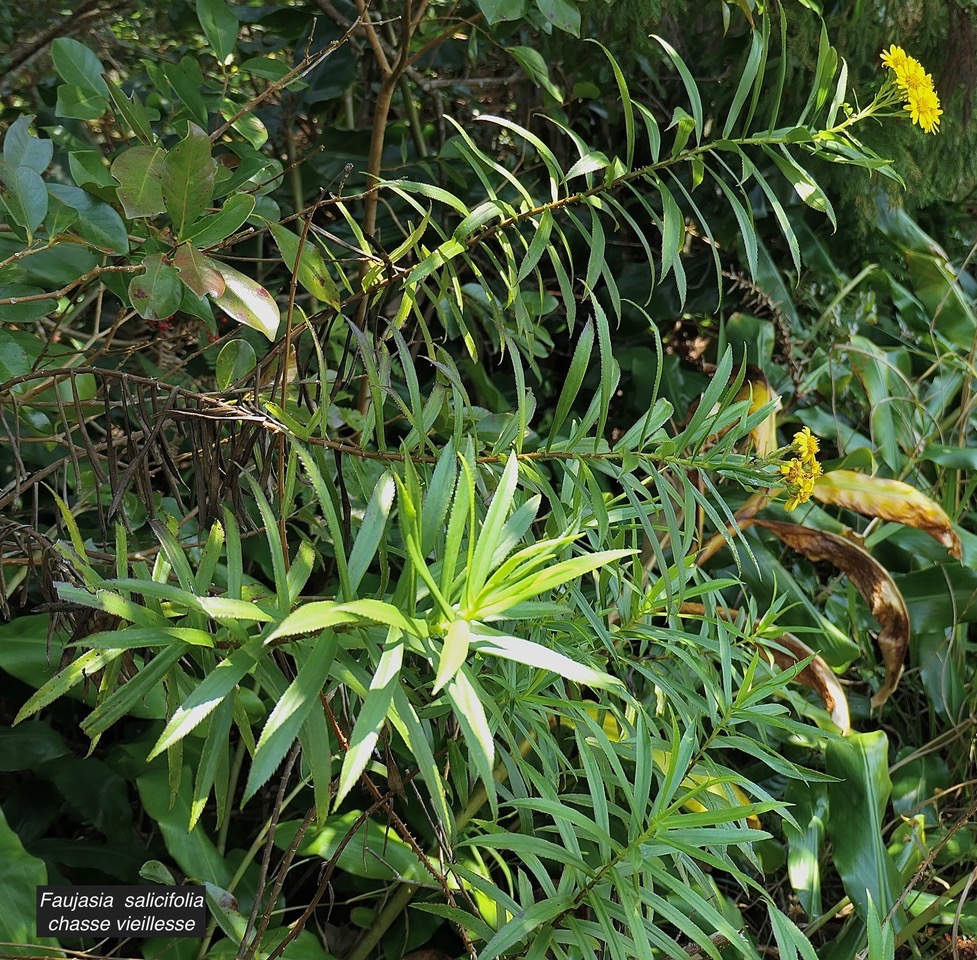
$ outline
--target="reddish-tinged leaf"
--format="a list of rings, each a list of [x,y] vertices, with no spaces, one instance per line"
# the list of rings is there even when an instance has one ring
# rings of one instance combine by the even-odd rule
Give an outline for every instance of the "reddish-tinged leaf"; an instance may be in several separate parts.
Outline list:
[[[814,497],[822,502],[844,507],[869,516],[902,523],[922,530],[942,544],[957,559],[961,559],[961,541],[945,511],[934,501],[909,484],[896,480],[876,477],[849,470],[834,470],[823,475],[815,485]]]
[[[872,707],[881,707],[897,687],[910,636],[910,621],[905,602],[889,573],[862,547],[850,540],[834,534],[794,524],[763,520],[753,520],[756,525],[768,529],[786,544],[815,562],[825,561],[831,563],[849,577],[868,604],[873,615],[882,626],[878,641],[885,668],[885,679],[882,687],[872,698]]]
[[[225,289],[222,295],[212,297],[215,303],[232,318],[263,333],[270,340],[274,340],[281,322],[280,309],[269,291],[252,279],[225,264],[204,258],[222,277],[225,282]]]
[[[226,286],[224,278],[216,267],[202,253],[188,242],[179,246],[174,257],[174,265],[180,273],[181,279],[198,297],[210,296],[219,297],[224,294]]]

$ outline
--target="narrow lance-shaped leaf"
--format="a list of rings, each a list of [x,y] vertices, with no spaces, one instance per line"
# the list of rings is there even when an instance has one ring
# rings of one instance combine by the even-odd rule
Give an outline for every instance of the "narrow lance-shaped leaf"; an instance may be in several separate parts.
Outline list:
[[[350,735],[349,748],[345,756],[336,793],[335,806],[339,806],[366,767],[378,739],[399,682],[404,650],[403,632],[398,627],[390,627],[386,643],[368,692]]]
[[[767,417],[751,431],[751,436],[757,456],[762,457],[770,456],[778,447],[776,433],[777,411],[780,407],[780,397],[774,394],[765,375],[759,368],[751,367],[747,371],[747,381],[736,395],[735,401],[751,399],[750,413],[757,412],[773,400],[776,405]]]
[[[317,299],[337,309],[340,305],[339,293],[335,282],[329,273],[322,256],[309,235],[304,245],[301,244],[301,238],[280,224],[268,222],[269,227],[282,254],[283,259],[291,271],[297,274],[298,282]]]
[[[814,497],[820,501],[853,510],[865,515],[908,525],[924,531],[943,545],[957,559],[961,559],[961,542],[949,517],[939,504],[912,486],[901,481],[872,476],[849,470],[833,470],[823,475],[814,486]]]
[[[436,694],[446,683],[452,679],[467,658],[470,643],[471,631],[469,621],[460,618],[449,624],[444,640],[432,694]]]
[[[884,704],[897,687],[910,637],[910,621],[905,602],[890,574],[863,548],[852,541],[838,535],[793,524],[763,520],[754,520],[757,525],[770,530],[786,544],[815,562],[826,561],[834,565],[849,577],[864,598],[872,613],[882,626],[878,641],[885,667],[885,679],[883,685],[872,698],[872,707],[877,708]]]
[[[325,631],[314,643],[311,650],[300,667],[297,675],[277,704],[266,722],[257,746],[245,790],[244,800],[249,799],[272,775],[294,742],[305,719],[312,709],[320,709],[319,696],[328,678],[339,640],[338,635],[331,631]]]

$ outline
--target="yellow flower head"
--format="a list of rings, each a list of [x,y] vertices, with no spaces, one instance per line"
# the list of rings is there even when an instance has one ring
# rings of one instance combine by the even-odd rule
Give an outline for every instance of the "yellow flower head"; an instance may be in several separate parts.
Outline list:
[[[931,87],[918,90],[907,90],[907,102],[903,108],[909,112],[912,122],[918,124],[926,133],[936,133],[940,122],[939,118],[943,114],[938,96]]]
[[[780,469],[788,498],[785,504],[785,510],[790,511],[811,499],[817,480],[822,476],[822,467],[816,458],[820,448],[818,440],[806,426],[793,436],[793,448],[797,455],[781,465]]]
[[[785,478],[785,483],[790,486],[798,485],[805,475],[804,466],[800,459],[794,458],[787,463],[781,465],[781,472]]]
[[[814,437],[809,428],[805,426],[801,430],[794,434],[793,441],[793,445],[800,457],[800,459],[806,463],[811,463],[815,461],[816,456],[819,451],[819,443],[816,437]]]
[[[890,69],[899,70],[906,62],[909,59],[903,48],[893,44],[888,50],[883,50],[881,57],[883,65]]]
[[[932,78],[918,61],[910,57],[904,66],[896,70],[896,84],[906,92],[917,91],[925,89],[933,90],[933,83]]]

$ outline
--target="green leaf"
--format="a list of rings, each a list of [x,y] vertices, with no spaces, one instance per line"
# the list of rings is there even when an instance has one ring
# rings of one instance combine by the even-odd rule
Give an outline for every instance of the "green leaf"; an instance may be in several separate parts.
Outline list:
[[[196,11],[199,22],[220,64],[228,63],[237,41],[239,26],[237,17],[224,0],[196,0]]]
[[[311,651],[300,662],[298,673],[267,719],[257,746],[245,789],[243,801],[249,800],[272,775],[294,742],[303,723],[311,710],[321,708],[319,697],[328,678],[339,640],[337,633],[327,631],[313,642]]]
[[[478,5],[490,25],[500,22],[522,19],[528,10],[529,6],[529,0],[478,0]]]
[[[232,128],[248,141],[257,151],[267,142],[269,134],[265,125],[255,113],[248,111],[241,113],[241,105],[227,98],[222,98],[220,105],[220,114],[226,120],[231,121]]]
[[[103,97],[109,97],[109,91],[103,78],[106,69],[96,55],[85,45],[74,39],[59,37],[51,43],[51,55],[56,71],[64,82],[93,92]]]
[[[175,145],[168,153],[163,163],[160,183],[165,207],[173,222],[174,231],[179,239],[184,239],[184,232],[187,226],[197,219],[209,203],[213,194],[216,166],[211,156],[211,143],[205,132],[194,123],[189,123],[186,137]]]
[[[173,260],[174,267],[178,270],[183,283],[199,297],[210,296],[221,296],[226,288],[225,280],[212,262],[190,243],[184,243],[179,246]]]
[[[662,249],[661,253],[662,263],[659,283],[665,278],[675,265],[681,254],[685,241],[685,220],[682,212],[672,194],[661,182],[657,184],[662,198],[663,210]]]
[[[837,228],[837,221],[832,204],[820,186],[814,179],[789,153],[784,146],[778,151],[765,146],[764,151],[774,162],[792,185],[795,192],[804,203],[816,210],[827,215],[833,227]]]
[[[834,863],[846,891],[863,920],[867,918],[869,895],[883,913],[888,914],[903,888],[898,871],[888,852],[883,835],[884,817],[891,790],[887,738],[883,730],[828,740],[825,756],[827,772],[839,780],[828,785],[830,808],[828,831],[832,844]],[[901,911],[892,917],[898,931],[902,924]]]
[[[572,896],[564,895],[543,899],[517,914],[499,929],[498,931],[479,953],[479,960],[493,960],[517,945],[522,943],[536,930],[543,925],[551,922],[562,914],[575,910],[577,905]]]
[[[44,223],[45,230],[49,239],[53,240],[68,231],[78,219],[79,215],[77,211],[49,193],[48,210]]]
[[[130,97],[126,96],[119,85],[109,81],[108,86],[109,92],[119,114],[127,123],[137,138],[151,145],[154,140],[149,113],[147,109],[135,92]]]
[[[87,120],[96,120],[101,118],[108,108],[108,102],[105,98],[90,90],[74,85],[63,84],[58,87],[56,106],[56,112],[59,117],[70,119]]]
[[[969,349],[977,332],[977,316],[970,300],[964,293],[957,279],[947,267],[946,260],[929,254],[906,249],[904,252],[913,290],[925,309],[932,328],[961,348]]]
[[[208,109],[201,93],[205,83],[201,67],[195,59],[185,55],[179,64],[164,62],[163,73],[184,107],[177,115],[182,119],[188,119],[200,127],[208,127]]]
[[[471,633],[471,626],[467,620],[459,618],[449,624],[444,640],[439,661],[432,695],[437,693],[447,682],[451,680],[465,661],[468,655]]]
[[[180,741],[195,729],[221,702],[254,667],[263,654],[261,638],[253,638],[247,645],[236,650],[218,664],[196,687],[180,707],[176,710],[147,758],[151,760]]]
[[[678,52],[665,40],[660,36],[652,35],[652,39],[656,40],[666,52],[681,77],[689,98],[695,125],[697,143],[703,132],[703,109],[700,95],[697,86],[691,73]]]
[[[233,234],[244,224],[251,215],[255,206],[255,198],[251,194],[237,193],[228,198],[219,212],[200,218],[186,228],[185,239],[193,241],[197,248],[206,248],[217,244]]]
[[[125,150],[112,162],[111,175],[119,182],[118,195],[126,216],[130,219],[155,216],[166,211],[161,184],[165,153],[160,147],[141,145]]]
[[[362,523],[352,545],[349,558],[349,577],[351,588],[355,591],[366,574],[381,542],[391,512],[395,489],[393,477],[388,471],[377,481],[363,517]]]
[[[623,72],[617,62],[608,49],[596,40],[589,40],[601,47],[611,66],[614,75],[621,101],[623,117],[625,123],[626,151],[624,160],[629,169],[633,163],[635,140],[634,107],[630,95],[626,79]]]
[[[73,231],[97,249],[107,253],[125,254],[129,252],[128,231],[125,223],[116,211],[110,206],[97,200],[80,188],[66,185],[51,183],[47,188],[49,193],[79,213]]]
[[[623,688],[622,682],[606,673],[595,670],[545,646],[514,636],[502,634],[477,624],[471,630],[471,642],[474,649],[481,654],[501,657],[529,666],[550,671],[569,680],[599,689],[604,689],[621,692]]]
[[[86,652],[61,669],[37,690],[20,709],[14,719],[15,724],[32,715],[45,706],[59,699],[92,673],[104,668],[125,651],[116,649],[94,650]]]
[[[798,826],[784,820],[783,827],[788,843],[788,870],[792,886],[808,917],[819,917],[822,911],[820,861],[828,815],[828,797],[826,785],[788,780],[785,799],[793,804],[791,811]]]
[[[588,319],[580,335],[562,387],[548,438],[548,445],[552,445],[565,421],[576,399],[591,359],[595,337],[593,319]]]
[[[54,147],[53,141],[40,139],[29,133],[29,128],[36,118],[32,115],[18,117],[9,127],[3,141],[3,158],[11,167],[26,166],[40,174],[44,173],[52,160]]]
[[[675,159],[684,149],[692,132],[696,129],[695,120],[690,114],[681,107],[675,107],[671,121],[667,129],[677,128],[670,156]]]
[[[300,237],[281,225],[273,222],[267,222],[282,254],[283,259],[291,272],[295,273],[295,266],[297,259],[299,264],[297,274],[299,283],[318,300],[339,310],[341,303],[338,289],[324,262],[322,255],[309,236],[299,255]]]
[[[39,938],[36,934],[36,888],[49,882],[45,862],[29,854],[25,849],[18,835],[9,825],[1,808],[0,810],[0,863],[4,863],[0,875],[0,895],[3,899],[4,908],[0,915],[0,941],[18,946],[5,946],[4,950],[13,956],[35,957],[39,954],[38,946],[42,946],[53,955],[59,955],[57,940],[49,938]]]
[[[537,86],[542,88],[558,102],[562,102],[564,98],[561,90],[552,82],[546,61],[538,51],[530,47],[522,46],[505,47],[505,49],[522,67],[526,74]]]
[[[100,151],[94,150],[74,150],[68,156],[70,173],[76,185],[86,188],[90,186],[97,188],[92,193],[97,193],[99,188],[106,188],[114,195],[117,188],[103,157]]]
[[[762,82],[762,76],[761,67],[765,58],[765,34],[754,30],[751,35],[751,48],[730,107],[723,129],[722,138],[727,139],[731,137],[742,108],[759,75],[759,82]]]
[[[0,201],[6,208],[14,222],[27,229],[28,241],[44,220],[48,207],[48,192],[43,180],[37,171],[28,166],[13,166],[5,158],[0,160]]]
[[[580,36],[581,15],[578,7],[569,0],[535,0],[538,9],[551,24],[559,29],[576,37]]]
[[[496,552],[503,527],[511,505],[518,480],[518,460],[513,452],[509,457],[479,533],[469,565],[465,593],[465,604],[469,611],[481,593],[491,571],[491,560]],[[479,615],[475,612],[471,617],[476,620]]]
[[[0,382],[30,372],[33,365],[21,345],[12,337],[12,331],[0,331]],[[58,308],[57,299],[45,299],[17,304],[0,304],[0,321],[15,323],[27,323],[47,316]],[[47,292],[39,287],[13,284],[0,284],[0,299],[6,299],[41,295]]]
[[[360,777],[369,761],[390,708],[396,688],[399,684],[404,651],[403,632],[398,628],[392,626],[388,632],[387,640],[366,697],[355,722],[341,770],[334,803],[337,808]]]
[[[212,297],[214,302],[233,319],[262,333],[270,340],[275,340],[281,321],[281,315],[278,305],[267,289],[250,278],[225,264],[207,258],[207,263],[221,275],[225,284],[225,290],[221,295]]]
[[[493,735],[477,690],[472,681],[469,668],[463,665],[446,685],[445,690],[461,729],[475,766],[484,785],[493,813],[497,816],[497,798],[494,773],[495,747]]]
[[[387,828],[360,810],[349,810],[340,815],[330,816],[321,826],[308,829],[297,849],[299,856],[312,857],[328,862],[335,858],[337,867],[351,876],[386,881],[411,875],[418,866],[417,858],[410,846],[403,841],[392,828]],[[297,832],[300,820],[280,822],[275,834],[275,845],[283,850],[288,849]],[[352,832],[352,839],[339,851],[340,846]]]
[[[223,391],[247,375],[256,367],[256,354],[253,347],[245,340],[237,338],[230,341],[221,349],[216,363],[215,374],[218,388]]]
[[[146,813],[159,827],[167,852],[183,873],[199,882],[209,882],[225,888],[230,885],[233,874],[232,866],[221,856],[203,823],[198,823],[192,830],[188,830],[191,813],[191,780],[189,768],[182,771],[180,788],[171,804],[167,769],[157,769],[136,778],[140,801]]]
[[[128,291],[132,305],[143,318],[149,320],[160,320],[170,317],[179,309],[183,294],[183,288],[178,271],[173,267],[164,263],[161,255],[153,254],[143,259],[144,273],[135,275],[129,282]]]

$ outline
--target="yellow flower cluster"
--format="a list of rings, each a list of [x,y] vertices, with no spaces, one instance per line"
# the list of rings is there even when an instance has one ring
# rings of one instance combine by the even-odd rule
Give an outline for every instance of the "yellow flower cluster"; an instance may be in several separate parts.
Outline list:
[[[810,500],[817,480],[822,474],[822,468],[816,457],[819,451],[819,442],[807,426],[793,436],[793,448],[798,455],[780,466],[788,496],[785,509],[790,512],[799,505]]]
[[[938,96],[934,88],[932,77],[926,73],[919,61],[909,55],[899,46],[892,44],[888,50],[884,50],[881,56],[883,65],[894,72],[896,84],[905,103],[904,109],[909,112],[912,122],[918,124],[926,133],[937,133],[942,113]]]

